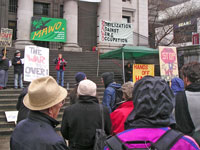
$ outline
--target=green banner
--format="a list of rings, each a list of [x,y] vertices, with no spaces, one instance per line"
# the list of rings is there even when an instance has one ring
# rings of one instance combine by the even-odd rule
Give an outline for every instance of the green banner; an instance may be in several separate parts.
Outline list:
[[[66,20],[64,19],[51,18],[41,17],[32,17],[32,21],[31,36],[31,40],[42,41],[59,42],[66,42]]]

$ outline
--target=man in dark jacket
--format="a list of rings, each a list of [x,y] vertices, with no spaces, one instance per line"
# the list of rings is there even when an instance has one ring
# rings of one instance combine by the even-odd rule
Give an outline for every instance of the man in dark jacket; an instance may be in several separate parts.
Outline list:
[[[83,72],[78,72],[78,74],[77,72],[75,76],[76,84],[74,88],[70,93],[69,95],[70,99],[70,103],[71,105],[76,103],[77,99],[78,101],[77,89],[80,81],[87,79],[86,74]]]
[[[17,101],[16,109],[18,110],[17,123],[18,123],[22,120],[26,119],[28,115],[30,110],[24,105],[23,100],[25,96],[28,92],[28,87],[25,87],[22,92],[18,98],[18,103]]]
[[[132,66],[130,62],[128,62],[125,67],[125,82],[132,81]]]
[[[25,106],[31,110],[29,114],[27,119],[19,122],[16,127],[11,136],[10,143],[10,149],[13,150],[66,150],[68,149],[64,140],[64,139],[57,134],[54,128],[60,123],[54,119],[56,119],[61,108],[67,95],[67,91],[65,89],[58,85],[54,78],[50,76],[34,79],[29,86],[28,91],[23,101]]]
[[[61,130],[62,135],[65,139],[69,140],[69,144],[70,150],[93,150],[94,143],[95,137],[96,129],[101,129],[102,127],[102,120],[100,111],[100,107],[96,95],[96,84],[90,80],[84,80],[79,83],[79,84],[77,92],[78,92],[79,98],[76,104],[71,105],[65,109],[62,121]],[[103,106],[104,120],[104,126],[105,132],[108,136],[111,132],[111,122],[108,109],[107,108]]]
[[[6,52],[8,52],[4,49],[3,48],[0,54],[0,90],[4,88],[6,88],[8,79],[8,74],[9,64],[9,60],[6,56]]]
[[[183,77],[185,87],[185,91],[178,92],[176,96],[175,116],[176,117],[177,127],[183,133],[188,135],[193,136],[200,146],[200,108],[199,110],[200,102],[200,63],[196,62],[191,62],[193,63],[186,64],[182,67],[181,72],[181,73]]]
[[[18,80],[19,82],[19,87],[22,88],[23,88],[23,82],[22,78],[23,70],[23,65],[20,51],[18,50],[17,49],[14,55],[14,58],[12,60],[12,64],[14,67],[14,78],[15,76],[14,83],[14,88],[16,88],[17,90],[18,86]]]
[[[102,82],[104,83],[105,89],[104,93],[103,100],[102,104],[107,107],[108,107],[110,113],[112,112],[112,108],[115,104],[115,91],[116,93],[115,89],[119,89],[121,86],[121,85],[114,82],[114,73],[112,72],[106,72],[104,73],[103,73],[101,77],[102,77]]]

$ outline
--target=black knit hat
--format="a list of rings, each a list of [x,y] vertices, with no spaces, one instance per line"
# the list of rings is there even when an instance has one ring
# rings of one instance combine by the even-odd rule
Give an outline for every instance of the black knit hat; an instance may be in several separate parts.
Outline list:
[[[106,72],[101,75],[101,76],[104,82],[105,89],[109,84],[114,82],[114,73],[112,72]]]

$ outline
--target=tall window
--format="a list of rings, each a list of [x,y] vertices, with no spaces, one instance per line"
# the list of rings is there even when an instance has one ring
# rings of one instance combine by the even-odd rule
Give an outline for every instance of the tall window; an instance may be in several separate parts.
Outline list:
[[[13,29],[13,33],[12,40],[16,40],[17,36],[17,21],[8,21],[8,27],[9,29]]]
[[[60,18],[63,18],[63,5],[60,5]]]
[[[16,13],[17,12],[17,8],[18,0],[9,0],[9,12]]]
[[[41,3],[35,2],[34,5],[34,15],[49,16],[49,4],[45,3]]]
[[[130,18],[132,17],[128,16],[122,16],[122,21],[125,23],[131,23],[131,19]]]

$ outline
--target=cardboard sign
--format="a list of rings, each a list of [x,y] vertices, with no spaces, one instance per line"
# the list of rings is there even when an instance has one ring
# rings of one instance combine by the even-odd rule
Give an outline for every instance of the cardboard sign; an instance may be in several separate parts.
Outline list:
[[[143,78],[143,77],[147,75],[154,76],[154,65],[152,64],[148,65],[150,64],[133,64],[133,81],[134,83],[139,80]]]
[[[27,46],[25,47],[24,62],[24,81],[30,81],[30,82],[35,79],[42,77],[49,76],[49,50],[50,49],[41,47],[33,46]]]
[[[178,77],[179,76],[178,72],[177,55],[176,47],[164,47],[160,46],[159,49],[159,55],[160,65],[160,69],[161,77],[167,81],[172,81],[170,80],[174,78],[174,77]]]
[[[32,17],[31,37],[31,40],[42,41],[62,42],[66,42],[66,20],[64,19],[53,18],[39,17]]]
[[[17,122],[18,112],[19,111],[5,111],[6,118],[7,122],[15,122],[16,123]]]
[[[11,29],[5,28],[1,28],[0,41],[0,46],[3,47],[11,47],[12,45],[12,38],[13,30]]]
[[[108,43],[125,44],[133,44],[133,27],[131,23],[119,23],[111,22],[103,20],[100,21],[100,27],[99,25],[100,30],[99,35],[99,41],[104,43]]]

